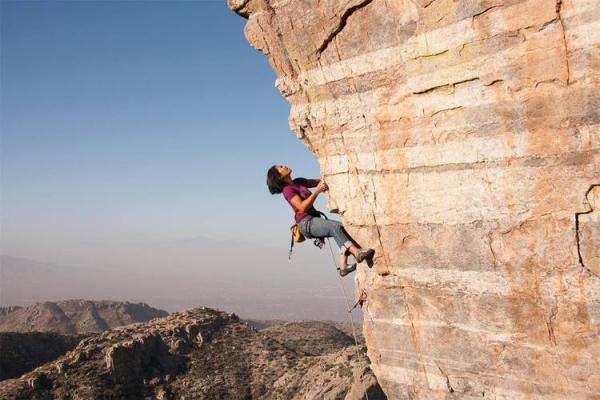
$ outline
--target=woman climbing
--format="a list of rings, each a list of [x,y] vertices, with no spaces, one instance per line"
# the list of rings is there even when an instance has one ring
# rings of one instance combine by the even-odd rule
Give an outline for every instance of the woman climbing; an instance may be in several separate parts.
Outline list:
[[[313,204],[319,194],[328,190],[327,184],[319,179],[310,179],[300,178],[292,179],[291,175],[292,169],[282,165],[274,165],[267,171],[267,184],[271,194],[277,194],[282,193],[295,212],[295,220],[302,234],[307,237],[318,238],[333,237],[340,249],[339,273],[342,277],[356,269],[356,262],[348,266],[347,261],[348,254],[352,254],[358,263],[367,260],[372,260],[375,252],[373,249],[361,249],[351,240],[340,222],[327,219],[320,218],[320,213],[314,208]],[[314,193],[307,189],[315,187]]]

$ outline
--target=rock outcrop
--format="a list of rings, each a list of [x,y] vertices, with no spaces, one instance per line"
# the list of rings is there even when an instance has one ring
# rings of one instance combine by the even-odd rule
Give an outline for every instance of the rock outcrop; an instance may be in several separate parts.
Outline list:
[[[54,398],[78,400],[89,399],[236,399],[276,399],[281,400],[320,399],[362,400],[367,392],[370,400],[382,400],[386,398],[369,367],[364,347],[358,350],[350,338],[334,328],[318,323],[287,324],[278,328],[272,327],[264,331],[257,331],[233,315],[206,308],[198,308],[147,322],[115,328],[82,340],[73,351],[20,377],[0,382],[0,398],[8,400],[37,400]],[[319,354],[313,352],[320,345]]]
[[[357,275],[357,296],[363,296],[364,332],[373,369],[388,396],[395,399],[484,398],[509,399],[600,399],[600,373],[596,367],[600,356],[600,222],[599,218],[600,174],[600,8],[594,0],[229,0],[230,8],[248,20],[244,32],[251,45],[265,54],[277,75],[276,86],[291,105],[289,120],[292,130],[316,156],[329,187],[328,206],[341,215],[345,227],[359,243],[377,248],[374,269],[361,268]]]
[[[0,308],[0,332],[52,332],[68,334],[97,333],[114,327],[139,322],[144,322],[156,318],[167,316],[168,312],[151,307],[144,303],[137,303],[106,301],[74,300],[64,300],[66,301],[38,303],[27,307],[8,307]]]

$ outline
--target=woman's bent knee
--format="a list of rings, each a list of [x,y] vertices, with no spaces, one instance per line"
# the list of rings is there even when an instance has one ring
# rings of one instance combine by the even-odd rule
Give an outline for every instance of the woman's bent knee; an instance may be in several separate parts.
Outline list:
[[[336,230],[337,231],[341,231],[343,229],[343,225],[340,222],[336,221],[332,221],[333,223],[332,229]]]

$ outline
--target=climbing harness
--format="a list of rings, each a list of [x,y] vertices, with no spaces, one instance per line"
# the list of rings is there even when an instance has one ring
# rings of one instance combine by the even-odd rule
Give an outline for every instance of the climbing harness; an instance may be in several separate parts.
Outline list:
[[[306,236],[301,233],[297,223],[290,228],[292,236],[291,236],[289,253],[288,254],[288,259],[291,259],[294,243],[300,243],[306,240]],[[320,249],[322,249],[324,245],[324,238],[314,238],[313,244]],[[310,239],[311,237],[307,237]]]
[[[301,231],[298,222],[290,227],[291,233],[290,247],[288,255],[288,260],[290,260],[292,255],[293,247],[295,243],[301,243],[307,239],[305,238],[314,239],[313,244],[320,249],[322,249],[325,243],[323,238],[314,238],[308,235],[303,235]],[[328,219],[326,215],[319,211],[319,213],[324,219]],[[310,225],[307,231],[310,232]],[[310,224],[310,223],[310,221],[306,222]]]

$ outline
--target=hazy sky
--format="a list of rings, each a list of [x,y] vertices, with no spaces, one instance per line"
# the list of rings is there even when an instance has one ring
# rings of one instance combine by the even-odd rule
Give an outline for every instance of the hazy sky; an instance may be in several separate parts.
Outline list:
[[[248,305],[240,289],[253,294],[252,300],[272,306],[268,296],[278,289],[278,298],[317,309],[311,318],[319,317],[319,296],[339,297],[338,284],[329,254],[304,243],[291,263],[286,260],[292,212],[281,196],[270,196],[265,185],[266,169],[276,162],[292,166],[295,176],[318,177],[318,163],[288,128],[289,106],[274,87],[275,75],[264,56],[249,46],[243,34],[244,19],[227,10],[225,1],[0,1],[0,254],[78,267],[127,271],[132,279],[143,276],[153,284],[168,286],[170,308],[180,304],[188,306],[212,297],[194,297],[207,285],[215,291],[215,282],[227,282],[232,291],[222,290],[223,303],[232,309]],[[100,289],[96,297],[116,296],[118,292]],[[205,252],[201,249],[213,247],[211,240],[220,240],[217,251]],[[278,316],[287,315],[286,303],[281,299]],[[186,299],[175,298],[187,281]],[[325,211],[325,202],[320,198],[316,206]],[[22,292],[22,302],[35,300]],[[146,295],[138,294],[134,300],[144,300]],[[352,277],[343,280],[351,287]]]
[[[264,56],[249,46],[243,34],[244,19],[229,11],[224,1],[103,2],[1,1],[1,118],[2,240],[5,248],[25,238],[31,245],[37,240],[175,240],[200,235],[219,238],[239,238],[248,241],[274,240],[280,232],[285,234],[292,217],[284,201],[268,194],[265,184],[265,171],[272,163],[288,163],[298,175],[318,176],[318,164],[289,130],[287,122],[289,106],[274,87],[274,74]]]

